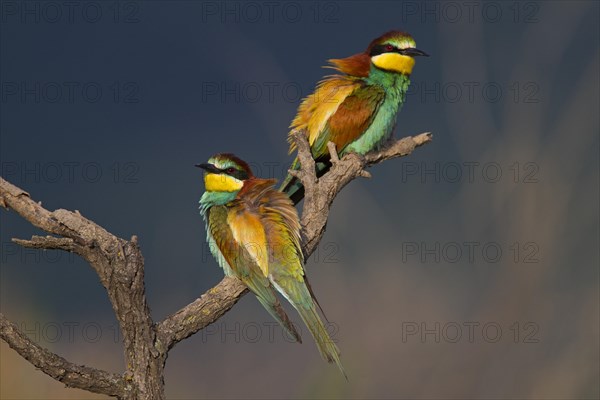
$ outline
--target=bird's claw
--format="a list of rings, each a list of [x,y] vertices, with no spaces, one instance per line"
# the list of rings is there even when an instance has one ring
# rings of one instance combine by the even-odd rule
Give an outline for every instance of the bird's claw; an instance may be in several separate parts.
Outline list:
[[[337,151],[336,146],[333,142],[329,141],[327,144],[330,156],[330,161],[331,159],[332,164],[334,164],[340,161],[339,156]]]

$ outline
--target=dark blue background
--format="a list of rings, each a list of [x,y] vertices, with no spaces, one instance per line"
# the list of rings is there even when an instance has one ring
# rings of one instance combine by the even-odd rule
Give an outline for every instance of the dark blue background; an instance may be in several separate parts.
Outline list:
[[[122,238],[138,235],[146,261],[147,298],[157,321],[200,296],[223,276],[205,245],[204,227],[196,206],[203,189],[200,171],[192,166],[217,152],[233,152],[251,163],[257,175],[281,179],[292,157],[287,155],[286,131],[300,101],[328,71],[320,68],[330,58],[340,58],[362,51],[373,38],[390,29],[405,29],[431,57],[417,60],[410,94],[398,120],[397,137],[432,131],[435,141],[405,159],[389,161],[372,169],[373,179],[353,181],[336,199],[322,244],[307,266],[315,290],[333,325],[350,381],[346,383],[319,357],[306,333],[303,346],[286,343],[276,326],[274,340],[268,338],[270,318],[250,295],[214,326],[175,347],[168,359],[166,385],[169,398],[287,397],[436,398],[529,397],[590,398],[598,396],[598,4],[594,2],[425,2],[195,2],[191,1],[81,2],[71,10],[62,2],[1,1],[0,53],[0,149],[2,177],[26,190],[48,209],[74,209]],[[9,239],[41,234],[10,211],[0,212],[2,312],[25,328],[33,339],[73,361],[122,372],[122,352],[110,304],[92,269],[76,257],[56,252],[41,253],[16,247]],[[2,398],[80,398],[88,394],[65,389],[20,359],[2,343]],[[474,339],[469,341],[468,322],[478,323]],[[490,340],[496,325],[503,329],[498,341]],[[466,243],[475,243],[477,250],[470,259]],[[486,334],[480,329],[487,323],[494,324]],[[454,342],[457,324],[462,336]]]

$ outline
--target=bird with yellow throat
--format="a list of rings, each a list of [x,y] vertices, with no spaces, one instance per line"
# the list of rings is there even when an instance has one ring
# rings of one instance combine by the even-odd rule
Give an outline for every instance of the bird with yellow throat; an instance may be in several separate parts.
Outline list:
[[[404,103],[416,57],[429,55],[417,48],[414,40],[409,34],[398,31],[390,31],[372,41],[366,51],[346,58],[329,60],[330,67],[342,73],[325,77],[317,86],[316,90],[303,100],[290,127],[290,154],[297,148],[291,133],[302,130],[307,136],[312,155],[316,162],[316,172],[319,177],[325,174],[331,166],[328,142],[333,142],[340,157],[350,152],[364,154],[377,149],[387,142],[392,135],[395,127],[397,114]],[[289,173],[280,188],[296,205],[304,196],[304,188],[298,179]],[[296,157],[290,169],[299,170],[299,162]]]
[[[321,355],[326,361],[335,363],[345,376],[338,348],[331,338],[317,311],[318,303],[308,283],[304,269],[303,254],[300,245],[300,225],[297,212],[288,196],[274,188],[275,180],[256,178],[247,163],[232,154],[216,154],[205,163],[196,165],[204,170],[205,191],[200,200],[200,211],[205,219],[209,248],[226,275],[239,278],[255,295],[263,306],[297,342],[302,342],[300,337],[276,296],[277,291],[287,299],[298,312],[314,338]]]

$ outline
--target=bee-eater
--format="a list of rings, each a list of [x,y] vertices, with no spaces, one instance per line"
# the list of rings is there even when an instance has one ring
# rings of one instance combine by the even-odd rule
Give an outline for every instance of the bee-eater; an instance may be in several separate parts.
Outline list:
[[[330,66],[342,74],[327,76],[317,85],[316,91],[303,100],[290,127],[290,153],[296,149],[291,133],[300,130],[306,133],[313,157],[316,161],[317,176],[322,176],[330,167],[330,157],[327,142],[333,142],[340,157],[350,152],[364,154],[381,146],[392,136],[398,112],[404,102],[416,56],[429,56],[424,52],[417,49],[414,39],[407,33],[396,31],[390,31],[372,41],[366,51],[346,58],[329,60]],[[304,188],[295,176],[288,175],[279,189],[286,193],[296,205],[304,196]],[[299,169],[299,163],[296,157],[290,169]]]
[[[266,309],[296,341],[301,342],[300,336],[292,324],[276,296],[276,291],[280,292],[298,312],[314,338],[322,357],[329,362],[335,362],[345,376],[340,360],[339,350],[330,337],[316,310],[318,304],[307,281],[303,265],[303,255],[300,245],[300,225],[297,212],[288,196],[274,188],[275,179],[261,179],[254,176],[247,163],[232,154],[217,154],[209,159],[207,163],[196,165],[204,170],[205,191],[200,200],[200,211],[206,223],[207,239],[211,251],[226,275],[238,277],[256,296],[259,301]]]

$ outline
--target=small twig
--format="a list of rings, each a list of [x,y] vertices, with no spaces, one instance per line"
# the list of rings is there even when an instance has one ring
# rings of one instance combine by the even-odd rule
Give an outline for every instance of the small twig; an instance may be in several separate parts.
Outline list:
[[[369,172],[363,169],[358,172],[358,176],[368,179],[372,178],[372,174]]]
[[[378,152],[372,152],[365,155],[365,162],[370,166],[381,162],[390,159],[405,156],[411,154],[417,146],[419,147],[432,141],[432,135],[429,131],[415,136],[403,138],[392,143],[392,144]]]
[[[74,251],[74,243],[73,239],[67,238],[61,238],[50,236],[46,236],[44,237],[35,235],[29,240],[14,238],[13,237],[12,242],[28,248],[47,249],[56,249],[63,250],[71,252]]]

